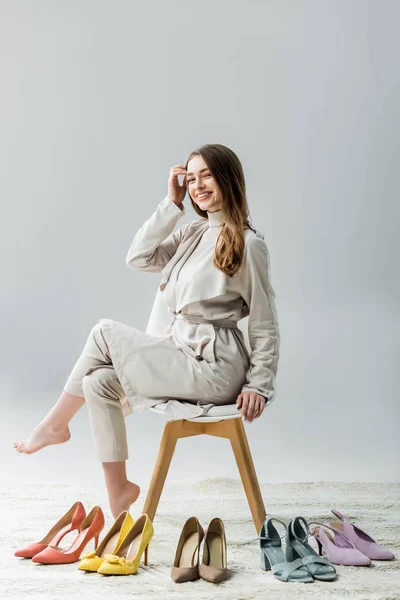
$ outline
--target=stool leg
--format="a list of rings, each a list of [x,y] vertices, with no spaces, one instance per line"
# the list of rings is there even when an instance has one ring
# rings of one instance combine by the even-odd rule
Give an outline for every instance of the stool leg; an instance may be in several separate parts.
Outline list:
[[[182,421],[173,421],[165,424],[156,463],[144,505],[143,512],[148,515],[151,521],[153,521],[161,495],[166,478],[179,435],[180,430],[182,425]]]
[[[254,465],[243,424],[242,419],[231,419],[230,425],[232,429],[229,437],[249,505],[255,526],[258,534],[266,517],[266,512]]]

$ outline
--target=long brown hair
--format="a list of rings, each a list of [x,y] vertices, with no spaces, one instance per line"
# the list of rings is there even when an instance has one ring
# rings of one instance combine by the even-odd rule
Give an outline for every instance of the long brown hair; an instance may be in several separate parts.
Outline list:
[[[224,222],[216,242],[213,264],[231,278],[238,270],[242,262],[244,247],[244,230],[247,226],[254,230],[250,223],[249,210],[246,195],[246,190],[244,174],[240,160],[232,150],[221,144],[205,144],[191,152],[186,161],[185,167],[187,171],[189,161],[195,156],[202,157],[219,187],[222,196],[220,208],[222,217]],[[197,205],[189,194],[193,209],[202,217],[207,218],[208,213]]]

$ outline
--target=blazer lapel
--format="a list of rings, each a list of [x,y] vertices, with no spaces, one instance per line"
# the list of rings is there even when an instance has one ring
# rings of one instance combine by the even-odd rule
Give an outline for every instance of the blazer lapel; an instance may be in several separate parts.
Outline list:
[[[208,223],[206,222],[200,225],[200,226],[193,234],[189,239],[179,245],[177,251],[161,272],[162,272],[162,278],[159,289],[163,291],[170,277],[171,271],[180,260],[181,262],[181,267],[191,254],[193,251],[202,234],[208,227]]]

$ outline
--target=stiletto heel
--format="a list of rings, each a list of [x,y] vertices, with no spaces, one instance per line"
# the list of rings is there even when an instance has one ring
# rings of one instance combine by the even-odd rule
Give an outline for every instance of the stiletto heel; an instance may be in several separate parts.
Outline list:
[[[264,522],[262,526],[258,537],[248,541],[237,544],[242,545],[258,540],[260,541],[261,559],[260,565],[262,569],[267,571],[271,570],[273,575],[279,580],[287,582],[296,582],[309,583],[313,582],[313,578],[310,574],[300,558],[292,560],[295,555],[293,548],[290,548],[285,561],[285,555],[282,548],[281,543],[282,538],[271,521],[276,521],[282,524],[287,532],[286,524],[278,519],[271,517]]]
[[[146,545],[144,552],[144,565],[147,566],[148,566],[148,558],[149,544]]]
[[[45,564],[63,564],[77,562],[83,550],[90,540],[99,535],[105,524],[104,514],[100,506],[95,506],[82,522],[79,528],[79,532],[76,538],[70,547],[65,550],[59,547],[49,546],[34,556],[31,561]]]
[[[50,530],[41,541],[29,544],[15,551],[14,556],[26,558],[32,558],[49,546],[57,546],[65,535],[75,530],[78,530],[82,522],[86,516],[86,512],[83,505],[80,501],[76,501],[73,505]]]
[[[96,537],[95,535],[94,542],[94,549],[95,551],[98,545],[99,535],[97,535]]]

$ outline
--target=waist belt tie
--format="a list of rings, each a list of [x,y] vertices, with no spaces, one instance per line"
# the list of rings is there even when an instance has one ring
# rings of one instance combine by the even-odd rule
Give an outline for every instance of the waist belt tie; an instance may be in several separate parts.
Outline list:
[[[178,313],[170,309],[175,318],[179,318],[190,322],[197,323],[204,323],[213,325],[217,327],[238,328],[237,321],[229,319],[217,319],[209,320],[199,315],[190,315],[186,314]]]

